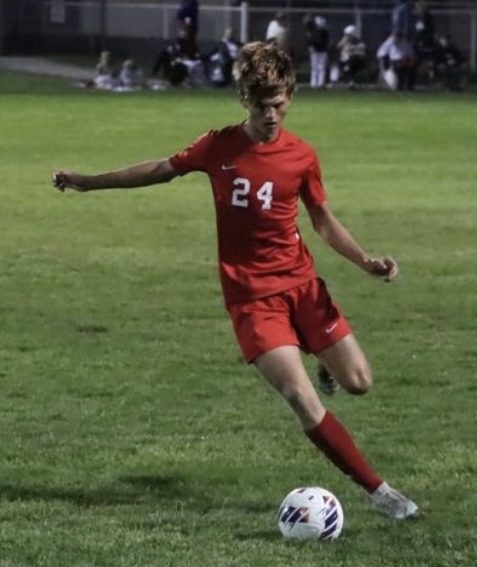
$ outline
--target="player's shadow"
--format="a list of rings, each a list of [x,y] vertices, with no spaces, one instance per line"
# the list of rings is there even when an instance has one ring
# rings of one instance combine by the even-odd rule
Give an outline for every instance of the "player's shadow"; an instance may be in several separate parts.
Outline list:
[[[120,477],[121,481],[140,489],[142,493],[146,493],[151,495],[155,495],[159,498],[173,498],[175,499],[186,498],[190,501],[193,508],[199,508],[204,512],[209,512],[226,508],[238,510],[251,513],[265,513],[274,510],[275,506],[268,502],[239,499],[232,499],[227,497],[218,490],[214,493],[210,493],[210,488],[205,489],[201,486],[197,486],[193,489],[187,486],[186,478],[182,478],[168,477],[175,478],[176,482],[171,485],[164,484],[164,477],[153,475],[131,475]]]
[[[0,484],[0,497],[10,501],[51,501],[55,500],[69,502],[81,507],[140,504],[152,496],[158,500],[165,499],[188,497],[186,484],[183,478],[177,476],[163,475],[156,475],[148,477],[121,477],[119,481],[109,486],[103,486],[96,488],[73,487],[69,488],[54,486],[24,486],[16,484]]]
[[[166,500],[177,500],[182,501],[193,510],[202,514],[233,510],[255,516],[262,513],[273,515],[276,506],[268,502],[229,498],[219,490],[209,493],[210,489],[188,483],[186,477],[170,475],[128,475],[120,477],[110,485],[96,488],[45,486],[24,486],[17,484],[0,484],[0,500],[13,502],[56,501],[66,502],[82,508],[94,508],[103,506],[134,505],[149,504]],[[239,541],[276,541],[279,537],[276,530],[241,531],[235,533],[235,538]],[[150,527],[154,530],[157,526],[155,522]]]
[[[88,507],[118,505],[129,505],[149,503],[154,501],[175,500],[182,500],[194,509],[203,512],[209,512],[222,509],[234,509],[250,513],[267,513],[276,507],[268,502],[229,498],[224,494],[217,492],[211,493],[209,488],[205,488],[198,485],[191,486],[187,478],[179,475],[123,475],[110,485],[94,488],[46,486],[27,486],[16,484],[0,484],[0,498],[10,501],[65,501],[80,507]]]
[[[119,477],[119,482],[125,487],[142,497],[146,494],[150,495],[158,500],[183,498],[191,496],[191,491],[185,477],[178,475],[124,475]]]

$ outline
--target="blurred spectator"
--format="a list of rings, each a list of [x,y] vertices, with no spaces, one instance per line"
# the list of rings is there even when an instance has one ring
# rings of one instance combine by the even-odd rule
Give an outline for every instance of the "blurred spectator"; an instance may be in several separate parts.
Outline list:
[[[432,49],[435,45],[435,29],[434,18],[432,14],[424,1],[422,0],[416,2],[415,7],[415,19],[414,28],[415,32],[414,36],[415,44],[423,49]]]
[[[176,15],[178,26],[177,35],[179,36],[186,37],[194,41],[196,40],[198,30],[199,18],[199,4],[198,0],[182,0],[177,12],[177,17]]]
[[[425,2],[421,0],[415,3],[414,45],[415,52],[419,65],[423,64],[425,68],[425,73],[431,81],[434,77],[434,72],[436,48],[434,19]]]
[[[366,47],[364,43],[361,39],[357,29],[354,25],[349,25],[344,28],[343,36],[337,45],[339,57],[340,70],[343,78],[348,84],[349,88],[354,88],[356,80],[356,75],[366,67]]]
[[[99,89],[108,90],[112,89],[116,82],[111,64],[111,53],[108,51],[101,52],[100,57],[95,69],[94,86]]]
[[[230,84],[232,79],[232,68],[241,46],[240,42],[234,38],[233,29],[229,27],[225,29],[221,40],[214,51],[209,55],[207,63],[207,76],[211,83],[216,86],[224,86]]]
[[[151,74],[157,79],[165,81],[171,85],[176,86],[182,84],[185,80],[188,74],[188,69],[182,61],[183,56],[181,43],[177,39],[176,41],[169,43],[159,54],[156,60]]]
[[[136,62],[132,59],[126,59],[123,63],[120,73],[119,77],[121,90],[131,90],[129,91],[140,90],[144,85],[144,78],[142,70],[137,66]]]
[[[273,42],[277,43],[278,45],[283,46],[287,44],[287,36],[288,30],[287,30],[285,14],[281,11],[276,13],[274,17],[268,24],[266,32],[266,41]]]
[[[465,58],[461,51],[451,40],[449,36],[442,36],[438,38],[438,45],[436,53],[436,60],[437,72],[443,79],[447,88],[453,91],[459,91],[463,89],[464,70]]]
[[[176,62],[184,64],[187,70],[186,81],[189,86],[199,86],[205,84],[205,75],[204,64],[195,39],[191,38],[186,31],[179,32],[177,43],[179,48],[176,54]]]
[[[235,60],[242,45],[240,41],[236,39],[232,28],[229,27],[224,30],[224,33],[221,42],[227,50],[228,54],[232,60]]]
[[[391,90],[400,90],[404,89],[413,90],[415,81],[416,69],[416,59],[414,55],[413,49],[400,30],[395,30],[380,46],[377,52],[377,57],[379,61],[380,70],[385,83]]]
[[[410,12],[408,0],[395,0],[394,5],[391,12],[391,31],[397,30],[401,32],[405,39],[409,39],[411,28],[411,12]]]
[[[187,30],[183,29],[178,31],[176,41],[178,48],[178,50],[182,57],[193,60],[200,58],[200,54],[198,45],[195,37],[190,35]]]
[[[177,86],[187,81],[191,85],[198,85],[204,83],[204,65],[196,42],[185,29],[180,29],[178,33],[176,40],[170,43],[159,54],[154,65],[152,73],[155,78],[164,79],[172,85]]]
[[[197,37],[199,18],[199,4],[198,0],[181,0],[176,16],[177,27],[175,40],[171,42],[163,49],[159,53],[154,64],[152,71],[152,75],[156,79],[155,84],[161,84],[162,79],[174,86],[180,85],[189,77],[190,69],[196,66],[191,62],[198,61],[202,64],[197,44]]]
[[[313,16],[309,14],[304,18],[305,38],[308,46],[310,59],[310,86],[313,88],[323,88],[327,80],[329,57],[328,53],[330,36],[327,27],[326,19],[320,16]]]

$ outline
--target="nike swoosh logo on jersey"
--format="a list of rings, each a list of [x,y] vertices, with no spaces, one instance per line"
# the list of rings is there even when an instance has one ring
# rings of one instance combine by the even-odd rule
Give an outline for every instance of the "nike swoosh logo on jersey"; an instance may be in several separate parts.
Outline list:
[[[234,169],[237,167],[234,165],[230,165],[222,164],[221,169],[224,171],[232,169]]]

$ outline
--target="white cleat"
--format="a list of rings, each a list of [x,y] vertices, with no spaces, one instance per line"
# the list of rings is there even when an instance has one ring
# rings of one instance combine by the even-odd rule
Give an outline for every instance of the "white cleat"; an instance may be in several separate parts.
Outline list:
[[[398,520],[415,517],[418,515],[418,506],[412,501],[396,490],[392,488],[384,481],[371,496],[374,503],[379,510],[390,518]]]

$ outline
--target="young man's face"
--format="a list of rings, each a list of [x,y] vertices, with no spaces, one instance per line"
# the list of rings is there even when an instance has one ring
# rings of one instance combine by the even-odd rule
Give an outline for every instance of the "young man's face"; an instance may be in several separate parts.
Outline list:
[[[268,97],[258,98],[248,102],[245,105],[248,110],[248,124],[253,137],[262,142],[271,141],[276,138],[281,127],[291,101],[291,98],[284,90],[278,94]]]

